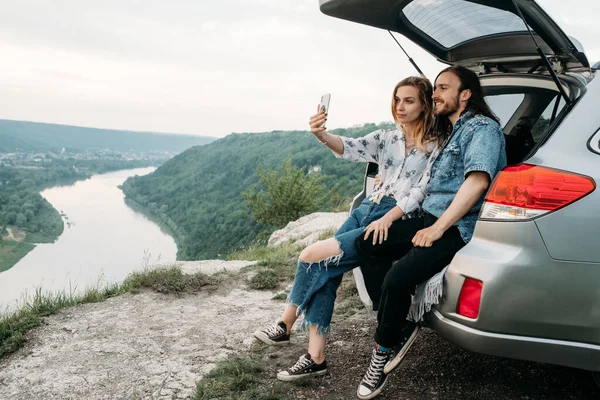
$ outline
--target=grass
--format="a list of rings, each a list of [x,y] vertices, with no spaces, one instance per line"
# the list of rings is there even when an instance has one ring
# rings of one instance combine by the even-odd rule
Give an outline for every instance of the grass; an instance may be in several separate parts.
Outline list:
[[[334,236],[336,230],[332,229],[330,229],[323,232],[319,235],[317,240],[325,240]]]
[[[35,245],[24,243],[12,241],[8,241],[0,240],[0,272],[8,270],[12,267],[22,258],[28,253],[35,248]]]
[[[246,271],[256,271],[256,273],[248,282],[249,288],[260,290],[272,290],[278,288],[283,282],[288,283],[294,278],[298,257],[303,247],[289,244],[275,247],[259,246],[255,246],[242,251],[238,251],[228,256],[227,260],[259,260],[256,265],[245,268]]]
[[[275,295],[271,298],[271,300],[278,301],[284,301],[287,299],[288,293],[286,292],[282,292]]]
[[[358,297],[359,293],[352,273],[345,274],[339,289],[339,300],[343,300],[354,297]]]
[[[219,278],[214,276],[209,276],[202,273],[198,273],[191,275],[183,274],[179,268],[174,267],[163,269],[147,270],[142,272],[133,272],[124,283],[124,285],[129,285],[130,289],[149,288],[161,293],[170,293],[177,294],[198,292],[204,286],[218,283]]]
[[[360,299],[353,275],[350,271],[344,275],[342,282],[338,290],[338,294],[335,307],[334,318],[337,320],[343,319],[351,316],[366,308]]]
[[[21,307],[15,311],[0,315],[0,359],[18,350],[26,341],[26,333],[41,324],[44,317],[51,315],[64,308],[103,301],[111,297],[128,292],[137,292],[144,288],[148,288],[164,293],[179,295],[186,293],[198,292],[204,286],[218,283],[220,278],[199,273],[191,275],[182,274],[179,268],[171,267],[132,273],[123,283],[108,285],[103,288],[95,288],[87,289],[84,293],[77,295],[72,293],[60,292],[52,294],[44,294],[39,288],[32,299],[28,301]]]
[[[215,368],[201,380],[197,384],[195,400],[229,399],[234,400],[277,400],[284,399],[286,388],[282,385],[275,385],[269,387],[261,382],[261,374],[264,370],[264,366],[265,360],[255,355],[241,357],[237,356],[231,356],[219,362]]]
[[[268,268],[258,270],[256,274],[249,280],[249,287],[256,290],[271,290],[277,288],[279,282],[279,278],[275,270]]]
[[[342,320],[345,318],[352,316],[365,309],[365,307],[359,297],[353,297],[337,304],[336,304],[334,316],[337,321]]]
[[[26,232],[25,236],[24,241],[30,243],[52,243],[56,241],[58,237],[59,236],[54,234],[48,235],[38,233]]]

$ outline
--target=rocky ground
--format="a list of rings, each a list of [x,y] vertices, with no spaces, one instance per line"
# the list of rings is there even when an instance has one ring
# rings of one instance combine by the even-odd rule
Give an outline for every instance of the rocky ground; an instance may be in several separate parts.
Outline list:
[[[179,297],[152,292],[122,295],[104,302],[68,309],[46,319],[44,326],[30,332],[29,341],[25,347],[0,363],[0,399],[28,400],[39,399],[184,399],[193,397],[196,382],[214,366],[215,362],[231,354],[247,354],[252,343],[251,332],[273,321],[281,311],[283,302],[271,300],[273,293],[235,288],[227,288]],[[382,399],[598,399],[600,392],[588,372],[560,367],[498,358],[471,353],[439,339],[435,333],[426,329],[421,333],[409,356],[389,380]],[[299,384],[286,384],[285,399],[353,399],[356,387],[367,366],[371,351],[374,320],[363,311],[348,319],[337,318],[327,349],[330,372],[327,376]],[[276,371],[289,367],[305,351],[306,341],[304,334],[296,332],[291,345],[279,349],[254,343],[251,353],[268,360],[260,379],[268,393],[268,386],[276,385]]]
[[[250,333],[276,319],[282,308],[282,303],[270,300],[274,293],[262,291],[250,291],[239,287],[215,290],[204,290],[198,294],[178,297],[149,291],[136,294],[126,294],[102,302],[64,310],[47,318],[42,326],[30,332],[26,346],[0,363],[0,399],[22,400],[71,399],[184,399],[193,395],[196,382],[220,360],[233,352],[241,352],[247,349],[252,341]]]

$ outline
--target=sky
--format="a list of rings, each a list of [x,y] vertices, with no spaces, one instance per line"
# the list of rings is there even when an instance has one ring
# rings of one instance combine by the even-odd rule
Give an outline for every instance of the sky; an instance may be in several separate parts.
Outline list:
[[[370,122],[390,121],[391,92],[397,81],[416,72],[386,31],[325,16],[319,10],[317,0],[20,0],[0,0],[0,118],[106,128],[191,134],[221,137],[233,132],[261,132],[275,130],[305,130],[322,94],[331,93],[328,128],[345,127]],[[597,40],[597,22],[600,18],[600,3],[596,0],[573,0],[565,7],[565,0],[537,0],[568,34],[581,42],[591,62],[600,61],[600,44]],[[404,37],[398,36],[400,42],[429,78],[433,79],[444,66]]]

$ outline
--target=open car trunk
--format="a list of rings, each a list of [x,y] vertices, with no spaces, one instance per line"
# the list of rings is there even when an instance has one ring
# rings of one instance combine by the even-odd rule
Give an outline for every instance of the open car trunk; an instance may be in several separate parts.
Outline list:
[[[542,50],[550,60],[557,72],[589,70],[590,65],[580,45],[573,42],[534,0],[516,0],[526,21],[526,26],[511,0],[319,0],[320,10],[327,15],[400,33],[430,53],[443,63],[468,66],[479,65],[482,73],[492,71],[498,67],[517,69],[522,72],[543,68],[535,44],[529,34],[527,26],[532,30]]]

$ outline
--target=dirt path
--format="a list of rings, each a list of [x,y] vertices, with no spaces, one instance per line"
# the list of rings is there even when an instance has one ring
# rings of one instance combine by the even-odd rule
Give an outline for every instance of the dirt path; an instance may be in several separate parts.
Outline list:
[[[48,318],[44,326],[33,331],[26,346],[0,364],[0,399],[23,400],[44,399],[183,399],[193,395],[196,381],[214,366],[215,362],[230,353],[244,350],[252,343],[251,332],[275,320],[283,308],[283,303],[270,300],[274,293],[236,288],[227,293],[203,293],[178,297],[151,292],[124,295],[99,303],[68,309]]]
[[[24,240],[25,236],[24,232],[18,230],[15,236],[15,231],[11,228],[6,227],[8,228],[5,228],[7,233],[2,239],[4,240],[8,240],[12,241],[21,242]]]
[[[6,240],[17,241],[13,233],[11,228],[6,228],[6,230],[7,234],[1,239]]]

